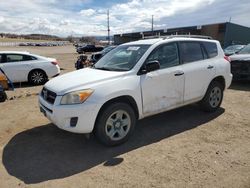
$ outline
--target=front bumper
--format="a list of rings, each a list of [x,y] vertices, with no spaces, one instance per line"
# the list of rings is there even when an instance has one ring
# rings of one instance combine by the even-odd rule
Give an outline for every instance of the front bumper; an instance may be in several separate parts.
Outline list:
[[[41,96],[40,94],[39,97],[39,101],[40,111],[54,124],[59,128],[70,132],[77,133],[88,133],[92,132],[94,127],[96,118],[100,108],[98,105],[90,102],[85,101],[83,104],[71,105],[60,105],[61,97],[62,96],[57,96],[57,97],[54,104],[53,105],[44,100]],[[76,125],[72,126],[70,122],[71,118],[75,118],[76,116],[78,119]]]

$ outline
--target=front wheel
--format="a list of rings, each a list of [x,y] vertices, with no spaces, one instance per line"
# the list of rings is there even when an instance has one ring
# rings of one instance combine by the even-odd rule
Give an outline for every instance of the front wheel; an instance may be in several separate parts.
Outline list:
[[[204,97],[200,103],[201,107],[204,111],[211,112],[213,112],[217,110],[220,106],[222,102],[223,98],[223,89],[222,85],[218,82],[217,81],[213,81],[209,86],[206,93]]]
[[[125,103],[114,103],[105,108],[98,117],[95,127],[95,134],[98,140],[102,143],[108,146],[112,146],[119,145],[127,141],[134,129],[136,123],[136,119],[134,111],[131,107],[131,106]]]

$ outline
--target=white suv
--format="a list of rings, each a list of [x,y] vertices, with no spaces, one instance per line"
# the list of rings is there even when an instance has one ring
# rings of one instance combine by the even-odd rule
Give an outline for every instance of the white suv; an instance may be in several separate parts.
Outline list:
[[[123,143],[128,139],[136,125],[136,121],[143,118],[192,103],[199,102],[202,108],[206,111],[215,111],[220,107],[223,97],[223,90],[231,85],[232,76],[230,69],[230,64],[225,56],[219,42],[214,40],[179,37],[168,37],[166,38],[150,39],[127,43],[119,46],[110,52],[97,62],[93,68],[87,68],[66,74],[51,80],[45,85],[40,94],[39,98],[40,108],[41,112],[56,125],[60,128],[71,132],[80,133],[89,133],[94,132],[99,141],[107,145],[117,145]]]

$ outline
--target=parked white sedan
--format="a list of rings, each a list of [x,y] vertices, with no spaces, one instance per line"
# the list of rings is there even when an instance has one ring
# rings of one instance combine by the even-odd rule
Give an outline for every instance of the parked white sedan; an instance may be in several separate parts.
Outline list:
[[[59,75],[60,73],[60,68],[56,59],[44,57],[38,55],[30,54],[29,52],[7,51],[0,51],[0,67],[5,73],[12,82],[24,82],[28,81],[30,83],[34,85],[38,85],[43,84],[47,81],[49,77],[53,77]]]

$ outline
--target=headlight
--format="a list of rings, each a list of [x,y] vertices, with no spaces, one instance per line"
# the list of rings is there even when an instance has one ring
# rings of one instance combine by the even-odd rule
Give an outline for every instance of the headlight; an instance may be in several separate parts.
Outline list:
[[[92,94],[94,90],[88,89],[86,90],[77,91],[69,93],[68,93],[63,96],[61,100],[61,103],[59,103],[63,105],[70,104],[78,104],[82,103]]]

